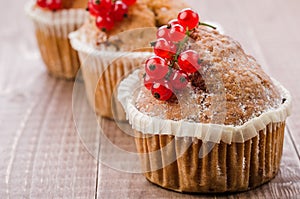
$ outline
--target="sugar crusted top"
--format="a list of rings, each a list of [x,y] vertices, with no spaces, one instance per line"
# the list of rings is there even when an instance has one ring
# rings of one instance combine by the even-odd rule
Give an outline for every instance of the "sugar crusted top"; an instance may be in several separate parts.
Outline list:
[[[281,96],[268,75],[267,76],[261,67],[252,56],[246,54],[239,43],[231,38],[221,34],[217,31],[204,27],[200,27],[191,33],[191,39],[186,48],[199,52],[200,59],[203,60],[200,80],[195,79],[196,88],[190,85],[184,91],[177,94],[177,100],[169,102],[158,101],[153,98],[150,91],[142,87],[136,98],[136,107],[143,113],[150,116],[156,116],[163,119],[180,120],[184,120],[205,123],[232,125],[238,126],[243,124],[249,120],[260,115],[266,111],[278,108],[282,101]],[[205,82],[205,89],[198,87]]]

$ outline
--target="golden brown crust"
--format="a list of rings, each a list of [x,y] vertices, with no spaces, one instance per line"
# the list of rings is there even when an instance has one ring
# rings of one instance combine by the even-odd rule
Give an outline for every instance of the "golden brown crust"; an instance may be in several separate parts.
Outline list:
[[[138,109],[146,114],[160,117],[164,119],[178,120],[182,119],[205,123],[210,123],[232,125],[241,125],[251,119],[260,115],[264,112],[271,109],[276,109],[281,102],[281,97],[270,78],[264,72],[261,67],[254,58],[246,54],[239,43],[227,36],[221,35],[216,31],[202,27],[195,31],[192,36],[197,42],[190,42],[189,48],[199,52],[200,58],[204,60],[202,74],[208,91],[189,87],[183,93],[176,95],[180,102],[176,103],[162,102],[154,99],[151,95],[150,90],[142,89],[136,104]]]
[[[83,9],[87,8],[88,0],[62,0],[63,7],[64,9],[77,8],[85,8]]]

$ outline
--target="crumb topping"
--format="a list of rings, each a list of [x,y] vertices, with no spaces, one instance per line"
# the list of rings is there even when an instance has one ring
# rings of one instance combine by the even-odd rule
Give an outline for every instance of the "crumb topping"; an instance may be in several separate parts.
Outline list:
[[[145,114],[159,117],[163,119],[180,120],[185,120],[204,123],[222,124],[229,125],[241,125],[251,119],[256,117],[269,110],[276,109],[282,101],[280,94],[275,87],[272,81],[253,57],[246,54],[239,43],[228,36],[222,35],[217,31],[204,27],[200,27],[191,34],[192,39],[188,43],[187,48],[199,52],[200,59],[203,59],[201,74],[202,78],[194,78],[194,82],[186,88],[183,92],[176,94],[178,100],[174,102],[166,102],[153,99],[151,92],[144,88],[142,88],[137,97],[136,101],[136,105],[139,110]],[[205,89],[202,89],[203,83],[205,83]]]

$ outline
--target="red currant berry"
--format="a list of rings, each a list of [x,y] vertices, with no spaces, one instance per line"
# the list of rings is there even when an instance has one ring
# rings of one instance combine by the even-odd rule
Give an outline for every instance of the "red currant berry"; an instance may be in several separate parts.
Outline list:
[[[51,10],[56,11],[54,10],[58,10],[62,8],[62,0],[50,0],[46,1],[47,3],[47,7]]]
[[[185,30],[181,25],[177,24],[175,24],[175,25],[171,27],[169,35],[171,41],[176,42],[183,40],[185,36],[186,31]]]
[[[173,93],[171,89],[169,89],[167,85],[159,83],[154,83],[151,89],[151,91],[152,95],[157,99],[162,101],[166,101],[170,99],[172,97]]]
[[[177,19],[174,19],[170,21],[169,20],[168,25],[172,27],[173,26],[180,23],[178,21]]]
[[[94,9],[98,10],[99,12],[103,12],[108,13],[110,10],[111,12],[112,4],[111,0],[89,0],[89,1]]]
[[[88,8],[89,12],[91,15],[96,17],[97,16],[101,15],[101,12],[94,7],[91,0],[90,2],[89,0],[88,4]]]
[[[122,0],[126,5],[130,6],[136,3],[137,0]]]
[[[189,8],[185,8],[187,9],[183,9],[178,15],[178,20],[179,24],[183,26],[186,30],[187,27],[190,31],[191,30],[198,26],[199,22],[199,17],[198,13]]]
[[[125,18],[123,17],[127,17],[128,11],[128,7],[124,2],[118,1],[113,5],[112,15],[114,19],[114,20],[119,21],[121,21]]]
[[[186,73],[194,73],[200,69],[201,67],[201,60],[199,59],[199,55],[196,51],[190,50],[186,50],[188,51],[183,52],[179,55],[178,62],[179,67]]]
[[[144,77],[144,85],[148,90],[152,90],[151,89],[154,83],[154,80],[149,77],[149,75],[145,74]]]
[[[166,39],[162,38],[161,38],[157,40],[156,43],[154,47],[154,53],[158,56],[162,58],[169,59],[172,57],[171,51],[171,47],[169,43]]]
[[[149,77],[155,80],[159,80],[165,77],[165,76],[168,72],[168,66],[165,60],[160,57],[156,56],[153,56],[146,61],[145,68],[146,73],[150,76]]]
[[[170,81],[173,88],[178,90],[182,90],[182,89],[186,88],[186,87],[188,83],[188,76],[184,73],[180,71],[176,70],[174,70],[171,75],[170,77]]]
[[[167,25],[163,25],[165,26],[161,26],[158,30],[157,32],[157,36],[158,40],[159,38],[163,38],[167,40],[168,41],[170,40],[169,36],[170,30]]]
[[[37,2],[36,2],[38,6],[42,8],[46,8],[47,6],[47,0],[37,0]]]
[[[167,60],[168,61],[172,61],[173,58],[177,51],[177,47],[173,42],[169,41],[168,44],[169,48],[168,46],[168,53],[163,57],[159,55],[157,55]],[[168,66],[170,64],[172,64],[168,62]]]
[[[97,16],[96,21],[96,25],[99,29],[103,31],[107,31],[111,30],[114,26],[114,22],[110,16]]]

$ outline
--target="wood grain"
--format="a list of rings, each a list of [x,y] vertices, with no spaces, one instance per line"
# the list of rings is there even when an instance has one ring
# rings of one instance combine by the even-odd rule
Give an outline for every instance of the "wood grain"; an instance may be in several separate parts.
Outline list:
[[[162,189],[148,182],[139,172],[139,160],[134,156],[126,160],[122,155],[122,151],[136,153],[132,131],[129,125],[125,124],[116,125],[113,121],[102,119],[100,128],[94,115],[90,110],[85,96],[82,81],[75,82],[76,87],[73,93],[73,83],[49,77],[41,60],[35,40],[33,26],[24,13],[23,6],[27,0],[6,1],[4,6],[0,7],[0,85],[0,198],[180,198],[216,198],[216,195],[185,195]],[[235,194],[218,196],[222,198],[300,198],[300,91],[298,87],[298,79],[300,72],[297,62],[300,52],[299,26],[300,22],[300,1],[296,0],[260,0],[245,1],[231,0],[225,1],[213,0],[207,1],[187,0],[193,7],[200,12],[204,21],[214,21],[222,24],[226,34],[230,35],[240,41],[247,53],[254,55],[268,73],[284,84],[292,92],[294,105],[293,116],[289,118],[285,137],[283,155],[279,174],[271,182],[251,191]],[[78,94],[73,102],[71,95]],[[137,173],[127,173],[128,168]],[[118,150],[110,146],[117,146]]]
[[[43,196],[51,198],[60,198],[64,197],[71,198],[79,197],[86,198],[90,198],[94,197],[96,184],[97,172],[97,162],[84,148],[75,130],[72,115],[71,99],[73,83],[51,79],[47,75],[43,75],[41,79],[46,79],[45,84],[41,84],[42,91],[37,99],[28,98],[28,105],[26,105],[23,112],[19,113],[17,108],[5,107],[16,115],[21,114],[20,120],[9,120],[6,128],[1,131],[1,139],[8,139],[12,137],[1,153],[1,178],[0,195],[4,197],[8,196],[11,198],[38,198]],[[9,136],[4,134],[6,129],[12,129],[12,127],[16,127]],[[23,106],[21,98],[17,103]],[[8,117],[8,115],[0,114],[4,117]]]

